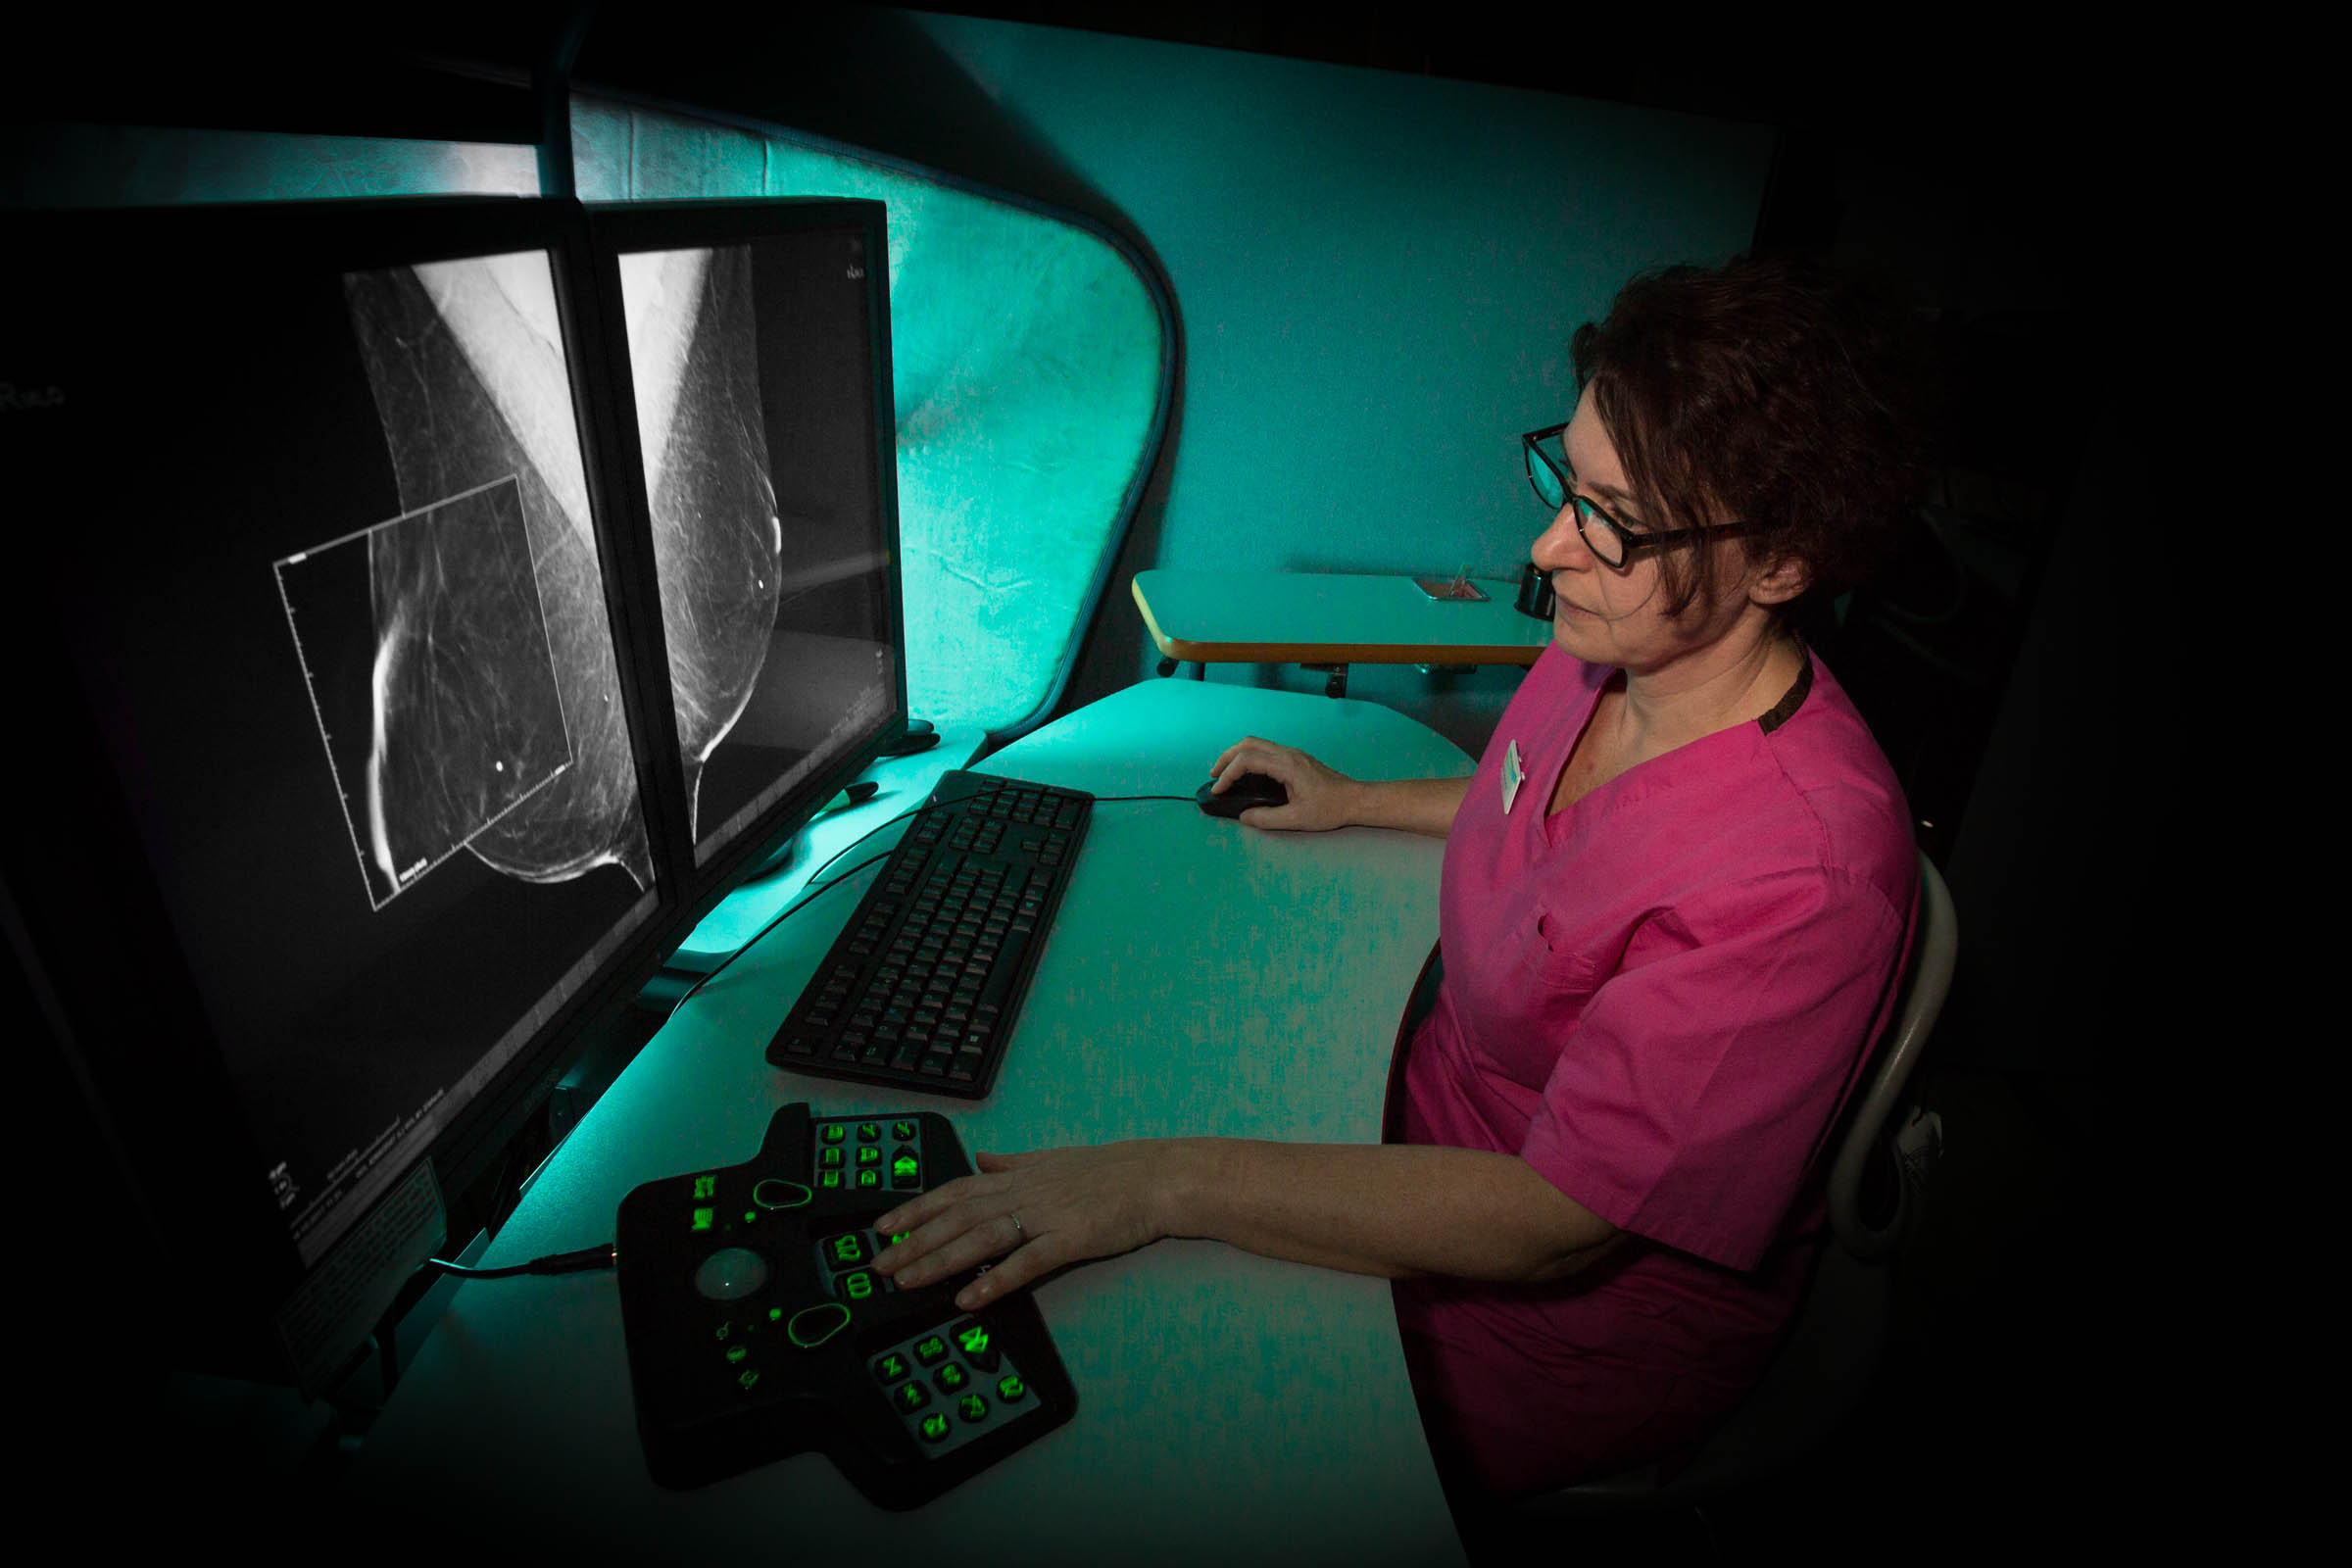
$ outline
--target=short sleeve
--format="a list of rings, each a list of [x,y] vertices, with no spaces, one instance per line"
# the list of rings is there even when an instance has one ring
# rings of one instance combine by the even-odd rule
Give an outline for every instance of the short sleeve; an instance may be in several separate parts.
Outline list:
[[[1772,1245],[1892,1002],[1909,915],[1869,882],[1832,870],[1803,869],[1723,884],[1642,922],[1615,972],[1595,990],[1547,1082],[1520,1153],[1557,1188],[1620,1228],[1736,1269],[1754,1268]]]

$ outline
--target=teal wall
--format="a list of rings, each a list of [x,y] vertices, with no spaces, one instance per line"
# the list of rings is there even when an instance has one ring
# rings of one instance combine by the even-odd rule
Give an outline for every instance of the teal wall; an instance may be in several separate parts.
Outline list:
[[[1065,708],[1148,675],[1157,658],[1125,590],[1143,567],[1391,572],[1511,571],[1544,522],[1521,473],[1516,434],[1566,417],[1574,390],[1565,342],[1635,270],[1659,264],[1722,260],[1746,246],[1760,206],[1772,145],[1767,128],[1506,88],[1026,24],[909,13],[909,19],[996,106],[1148,237],[1171,283],[1185,337],[1180,424],[1064,702]],[[1359,669],[1349,691],[1407,710],[1476,753],[1519,677],[1498,669],[1446,685],[1409,669]],[[1320,677],[1236,665],[1210,676],[1320,689]]]

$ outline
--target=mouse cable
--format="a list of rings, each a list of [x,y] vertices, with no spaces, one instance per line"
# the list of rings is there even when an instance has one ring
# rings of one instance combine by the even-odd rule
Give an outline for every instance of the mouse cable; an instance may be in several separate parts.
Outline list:
[[[803,898],[778,913],[748,938],[715,966],[696,979],[678,999],[664,1018],[664,1024],[694,996],[785,920],[805,907],[830,889],[850,880],[866,868],[887,859],[893,851],[887,850],[858,863],[830,881],[808,888]]]
[[[844,855],[894,824],[929,810],[960,803],[954,801],[925,803],[876,825],[823,861],[811,875],[812,885],[807,886],[804,897],[775,915],[710,970],[699,977],[679,998],[663,1020],[673,1018],[686,1002],[780,924],[823,894],[896,852],[896,847],[856,864],[828,882],[813,885],[813,877],[821,874]],[[1096,797],[1095,804],[1152,801],[1174,801],[1197,805],[1192,796]]]

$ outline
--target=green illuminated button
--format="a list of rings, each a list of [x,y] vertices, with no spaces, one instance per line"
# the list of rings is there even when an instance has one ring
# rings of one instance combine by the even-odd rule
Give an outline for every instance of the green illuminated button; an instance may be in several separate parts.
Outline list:
[[[730,1364],[739,1364],[748,1358],[750,1351],[749,1347],[741,1344],[735,1344],[725,1350],[724,1359]]]
[[[881,1174],[877,1168],[865,1168],[856,1172],[856,1187],[860,1190],[879,1189]]]
[[[878,1380],[885,1385],[897,1382],[906,1377],[911,1369],[904,1356],[893,1350],[873,1362],[873,1371]]]
[[[892,1186],[899,1189],[911,1189],[919,1187],[920,1180],[918,1159],[909,1150],[900,1150],[892,1160]]]
[[[917,1361],[926,1368],[937,1364],[949,1355],[949,1346],[944,1338],[935,1334],[916,1343],[912,1348]]]
[[[997,1383],[996,1387],[1000,1399],[1007,1404],[1023,1398],[1027,1391],[1023,1380],[1016,1374],[1008,1374]]]
[[[858,1125],[857,1133],[858,1140],[864,1145],[878,1142],[881,1136],[880,1124],[873,1122],[865,1122]]]
[[[987,1417],[989,1407],[985,1398],[976,1393],[964,1396],[958,1402],[957,1409],[962,1418],[968,1422],[978,1423]]]
[[[827,1148],[819,1151],[819,1165],[821,1169],[839,1169],[845,1164],[845,1152],[838,1148]]]
[[[847,1133],[847,1125],[840,1123],[828,1123],[821,1128],[820,1136],[823,1143],[830,1145],[842,1143]]]
[[[826,1170],[819,1173],[818,1186],[827,1190],[839,1190],[843,1184],[843,1172],[836,1170]]]
[[[822,1245],[828,1263],[837,1270],[863,1264],[870,1255],[864,1235],[853,1232],[833,1237]]]
[[[848,1305],[838,1302],[820,1302],[796,1311],[787,1324],[787,1333],[793,1344],[803,1349],[814,1348],[838,1334],[852,1320]]]
[[[857,1164],[860,1167],[878,1166],[882,1159],[881,1151],[875,1147],[861,1147],[857,1150]]]
[[[926,1406],[930,1401],[930,1394],[919,1382],[908,1382],[900,1386],[893,1394],[894,1401],[903,1414],[910,1414]]]
[[[962,1389],[969,1380],[963,1368],[952,1361],[940,1368],[934,1379],[935,1385],[944,1393],[954,1394]]]
[[[704,1175],[693,1178],[693,1198],[698,1200],[706,1200],[713,1199],[716,1193],[716,1177],[712,1175]]]
[[[919,1433],[925,1441],[935,1443],[942,1441],[950,1434],[950,1422],[944,1414],[936,1412],[924,1417],[918,1425]]]
[[[953,1329],[952,1333],[965,1360],[977,1370],[986,1373],[994,1373],[1000,1364],[1001,1352],[994,1343],[990,1329],[977,1319],[966,1319]]]
[[[747,1368],[739,1374],[736,1380],[740,1389],[747,1393],[753,1391],[760,1380],[760,1374],[757,1369]]]
[[[808,1187],[799,1183],[769,1177],[756,1184],[753,1190],[754,1200],[764,1208],[775,1209],[795,1208],[808,1204],[812,1199],[812,1191]]]
[[[858,1270],[841,1276],[836,1285],[837,1294],[847,1300],[863,1301],[876,1293],[879,1283],[876,1275],[864,1270]]]
[[[902,1143],[911,1143],[917,1138],[917,1124],[911,1120],[897,1120],[892,1125],[892,1135],[895,1140]]]
[[[696,1232],[706,1232],[711,1230],[713,1223],[713,1210],[709,1207],[699,1207],[693,1210],[691,1229]]]

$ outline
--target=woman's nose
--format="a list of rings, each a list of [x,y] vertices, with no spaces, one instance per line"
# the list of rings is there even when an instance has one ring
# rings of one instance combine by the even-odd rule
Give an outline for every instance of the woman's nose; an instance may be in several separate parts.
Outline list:
[[[1582,569],[1592,564],[1592,557],[1579,531],[1574,505],[1566,505],[1557,512],[1550,526],[1535,542],[1530,558],[1540,568],[1548,571],[1565,568]]]

